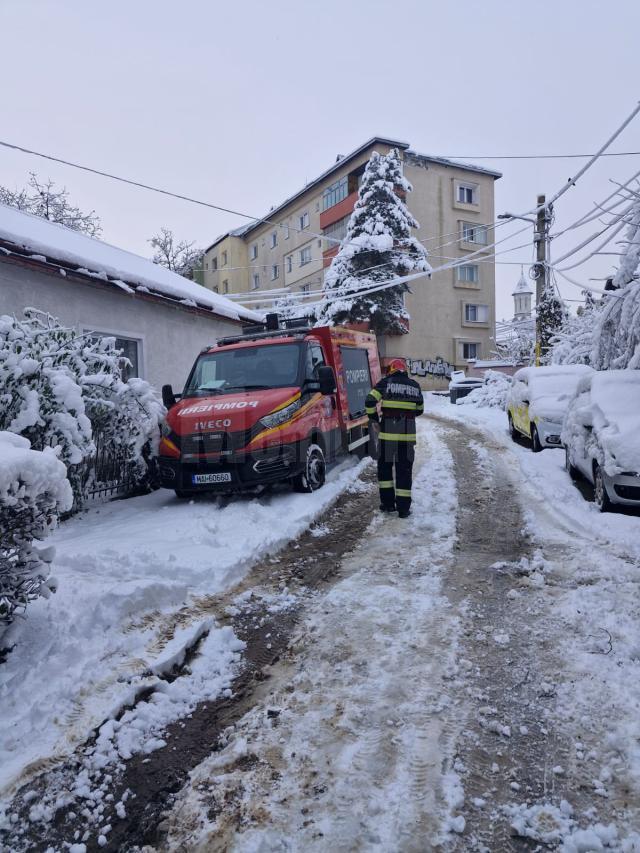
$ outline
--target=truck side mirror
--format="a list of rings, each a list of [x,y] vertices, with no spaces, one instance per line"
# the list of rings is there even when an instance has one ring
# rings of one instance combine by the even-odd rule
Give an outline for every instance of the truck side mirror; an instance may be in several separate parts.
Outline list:
[[[335,393],[337,389],[335,376],[333,369],[329,366],[317,366],[317,373],[320,393],[323,395],[329,395]]]
[[[162,400],[165,408],[169,409],[176,404],[176,398],[173,391],[171,384],[166,384],[162,386]]]

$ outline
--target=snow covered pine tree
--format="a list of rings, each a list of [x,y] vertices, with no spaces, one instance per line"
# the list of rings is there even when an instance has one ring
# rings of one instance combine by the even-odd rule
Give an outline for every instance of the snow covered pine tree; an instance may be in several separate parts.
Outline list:
[[[590,364],[596,323],[598,323],[603,303],[595,301],[590,291],[584,291],[585,301],[584,306],[580,306],[576,315],[568,315],[565,319],[561,328],[552,341],[551,364]]]
[[[406,282],[366,294],[370,289],[414,272],[430,272],[426,249],[410,232],[419,226],[400,195],[411,191],[412,187],[402,174],[401,161],[397,149],[392,149],[386,156],[374,151],[366,167],[355,207],[350,219],[345,237],[327,273],[323,298],[317,309],[318,325],[366,322],[376,334],[402,334],[408,331],[409,315],[404,305],[403,294],[410,290]]]
[[[556,294],[555,285],[549,284],[544,290],[537,308],[537,320],[540,330],[541,363],[549,363],[551,356],[552,343],[568,317],[568,313],[564,303]]]

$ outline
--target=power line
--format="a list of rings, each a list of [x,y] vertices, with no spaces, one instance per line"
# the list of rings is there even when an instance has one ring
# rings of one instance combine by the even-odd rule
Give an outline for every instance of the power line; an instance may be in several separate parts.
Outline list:
[[[528,154],[506,155],[440,155],[445,159],[472,160],[534,160],[557,159],[582,159],[595,156],[591,153],[571,153],[569,154]],[[625,152],[611,152],[600,155],[609,157],[632,156],[640,155],[640,151],[629,151]]]

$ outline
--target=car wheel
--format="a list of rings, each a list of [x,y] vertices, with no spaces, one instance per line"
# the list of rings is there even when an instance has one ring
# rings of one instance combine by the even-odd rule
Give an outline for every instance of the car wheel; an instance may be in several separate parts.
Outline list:
[[[578,469],[571,463],[570,458],[570,454],[568,446],[565,445],[565,469],[574,480],[578,478],[579,474]]]
[[[326,474],[326,464],[324,452],[318,444],[310,443],[306,450],[304,470],[300,474],[293,478],[293,487],[296,492],[309,493],[315,491],[324,485]]]
[[[611,502],[607,493],[602,470],[598,464],[594,462],[594,499],[597,506],[601,512],[605,512],[611,510]]]
[[[518,437],[518,432],[513,421],[511,414],[509,412],[508,419],[508,426],[510,435],[513,441],[517,441]]]
[[[531,437],[532,451],[535,453],[541,452],[544,449],[540,441],[538,431],[535,425],[531,423]]]

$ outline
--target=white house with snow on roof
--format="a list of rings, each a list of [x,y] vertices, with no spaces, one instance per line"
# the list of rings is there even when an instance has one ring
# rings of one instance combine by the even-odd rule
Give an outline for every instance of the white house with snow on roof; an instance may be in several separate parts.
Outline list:
[[[158,387],[167,382],[181,389],[199,351],[219,338],[237,332],[241,323],[258,320],[255,313],[144,258],[43,219],[0,204],[0,314],[21,314],[27,306],[48,312],[66,325],[75,327],[79,332],[113,336],[132,364],[130,375],[140,376]]]

